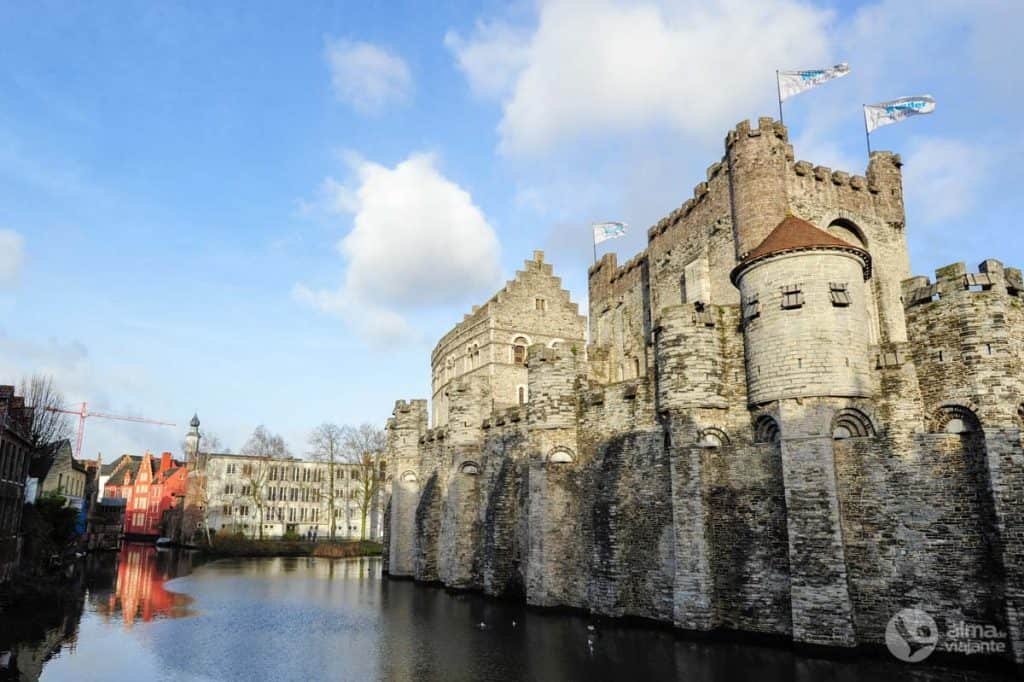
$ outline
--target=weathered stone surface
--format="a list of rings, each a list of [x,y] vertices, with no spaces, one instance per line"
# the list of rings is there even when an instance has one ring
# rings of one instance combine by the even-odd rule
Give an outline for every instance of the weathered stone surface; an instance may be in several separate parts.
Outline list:
[[[988,259],[973,273],[960,263],[939,270],[934,281],[909,275],[899,156],[873,152],[864,177],[795,161],[783,125],[763,118],[756,129],[745,122],[728,134],[724,159],[712,165],[690,199],[648,231],[648,248],[620,267],[609,253],[590,268],[590,337],[584,345],[583,321],[540,254],[509,285],[444,337],[434,352],[434,427],[428,430],[426,401],[398,402],[388,426],[391,493],[387,514],[387,571],[502,596],[523,596],[531,605],[583,607],[599,614],[652,617],[691,630],[731,629],[788,636],[796,642],[844,647],[883,641],[888,618],[905,607],[924,608],[944,630],[961,620],[1008,630],[1009,656],[1024,662],[1024,303],[1020,271]],[[827,240],[767,255],[756,249],[790,213],[852,246]],[[523,337],[530,343],[525,358],[514,349]]]

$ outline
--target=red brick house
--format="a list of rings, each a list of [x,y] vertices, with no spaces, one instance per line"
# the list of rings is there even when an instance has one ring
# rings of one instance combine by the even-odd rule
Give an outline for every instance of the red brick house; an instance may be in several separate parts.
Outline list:
[[[124,528],[126,536],[148,536],[154,538],[162,536],[162,521],[164,513],[174,508],[185,495],[187,480],[187,470],[183,464],[172,459],[171,453],[165,451],[158,460],[148,451],[143,457],[123,457],[118,459],[116,468],[105,482],[103,497],[108,498],[121,498],[126,500]]]

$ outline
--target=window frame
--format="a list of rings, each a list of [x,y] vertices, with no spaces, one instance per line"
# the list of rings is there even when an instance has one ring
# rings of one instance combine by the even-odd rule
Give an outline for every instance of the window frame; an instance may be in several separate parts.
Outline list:
[[[792,284],[790,285],[783,285],[780,287],[781,297],[780,307],[785,310],[789,310],[802,308],[805,303],[805,298],[802,284]]]
[[[852,300],[850,295],[848,283],[829,282],[830,298],[833,307],[848,307],[852,305]]]

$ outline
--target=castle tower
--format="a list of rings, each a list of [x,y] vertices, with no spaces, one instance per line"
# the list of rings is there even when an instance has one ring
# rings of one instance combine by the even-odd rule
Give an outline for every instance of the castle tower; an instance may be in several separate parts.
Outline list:
[[[391,575],[412,576],[414,571],[415,514],[424,480],[430,472],[425,470],[419,448],[419,441],[426,431],[427,423],[427,400],[400,400],[395,403],[392,418],[388,420],[386,438],[387,468],[392,477],[390,507],[386,537],[388,553],[388,571]]]
[[[793,637],[798,642],[834,646],[856,645],[842,534],[832,439],[833,415],[853,399],[871,396],[866,281],[870,274],[871,258],[864,249],[851,245],[790,214],[732,271],[732,279],[741,291],[749,405],[772,412],[760,415],[755,440],[781,441],[779,451],[785,485]]]
[[[866,251],[843,241],[790,214],[733,270],[732,279],[741,291],[742,301],[749,404],[756,405],[782,399],[822,396],[843,397],[863,397],[871,394],[866,279],[870,272],[871,259]]]
[[[751,129],[748,121],[741,122],[726,138],[726,145],[732,201],[732,217],[737,261],[741,260],[764,239],[785,216],[788,204],[786,182],[788,162],[792,155],[785,126],[769,117],[760,117],[758,129]]]
[[[552,349],[534,345],[529,350],[529,387],[532,396],[528,412],[529,435],[528,558],[525,579],[528,599],[531,604],[552,605],[560,604],[579,605],[585,598],[573,577],[587,570],[580,561],[583,530],[579,521],[587,503],[579,497],[581,473],[574,390],[585,369],[576,352],[570,349]]]

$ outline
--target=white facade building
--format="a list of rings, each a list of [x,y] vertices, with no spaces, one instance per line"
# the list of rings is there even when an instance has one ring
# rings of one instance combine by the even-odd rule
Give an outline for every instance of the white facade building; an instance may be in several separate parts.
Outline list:
[[[327,463],[289,458],[269,458],[232,454],[210,454],[205,456],[207,511],[207,522],[212,530],[220,533],[241,532],[250,537],[260,537],[260,526],[262,522],[262,538],[277,538],[289,533],[295,533],[304,538],[314,531],[319,541],[330,538],[330,467]],[[359,502],[364,492],[361,466],[338,463],[334,465],[334,518],[336,539],[357,539],[361,537],[362,516]],[[382,492],[378,491],[366,514],[365,539],[382,540]]]

